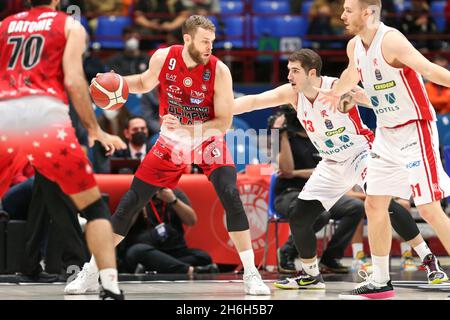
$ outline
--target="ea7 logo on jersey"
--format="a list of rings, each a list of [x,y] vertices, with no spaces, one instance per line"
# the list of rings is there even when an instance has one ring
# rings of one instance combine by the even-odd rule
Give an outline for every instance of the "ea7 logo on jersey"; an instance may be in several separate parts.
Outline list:
[[[166,73],[166,80],[173,82],[175,82],[177,77],[177,75],[173,75],[173,74]]]
[[[194,104],[200,104],[204,101],[205,95],[203,92],[199,92],[194,90],[191,90],[191,93],[190,102]]]

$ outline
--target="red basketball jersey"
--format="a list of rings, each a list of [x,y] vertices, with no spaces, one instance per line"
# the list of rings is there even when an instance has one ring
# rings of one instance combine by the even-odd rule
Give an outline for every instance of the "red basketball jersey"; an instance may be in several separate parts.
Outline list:
[[[171,114],[178,117],[182,124],[192,124],[200,122],[204,122],[214,118],[214,91],[215,71],[218,58],[211,55],[209,61],[206,65],[200,64],[192,69],[187,67],[182,57],[183,46],[179,45],[173,45],[170,49],[160,73],[159,78],[160,85],[159,89],[160,97],[160,116]]]
[[[66,14],[43,7],[38,7],[8,17],[0,24],[0,89],[0,100],[17,98],[32,95],[44,95],[56,97],[67,104],[68,100],[64,88],[64,78],[62,60],[66,42],[65,32]]]

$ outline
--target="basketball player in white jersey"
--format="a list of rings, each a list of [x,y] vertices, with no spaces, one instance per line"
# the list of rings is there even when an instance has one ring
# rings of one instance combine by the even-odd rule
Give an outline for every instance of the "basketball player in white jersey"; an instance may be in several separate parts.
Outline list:
[[[408,199],[412,195],[420,214],[433,228],[446,249],[450,254],[450,221],[440,206],[440,200],[450,194],[450,179],[443,169],[439,154],[435,112],[426,94],[421,75],[431,82],[450,87],[450,72],[426,59],[398,30],[388,27],[380,22],[381,0],[345,0],[344,11],[341,17],[350,33],[356,35],[347,44],[348,66],[331,90],[318,90],[323,94],[319,99],[331,105],[334,110],[341,95],[349,91],[360,81],[369,97],[377,118],[377,129],[367,173],[367,196],[365,204],[368,220],[369,240],[373,265],[373,275],[348,294],[339,295],[344,299],[387,299],[395,295],[389,276],[389,255],[392,236],[388,214],[388,206],[392,196]],[[435,260],[426,267],[433,271],[440,268]]]
[[[317,218],[325,209],[330,210],[336,202],[356,184],[364,186],[366,171],[373,134],[361,121],[357,108],[353,108],[349,113],[334,113],[328,110],[328,106],[317,100],[318,93],[313,87],[318,86],[324,89],[331,89],[336,78],[321,76],[322,60],[317,53],[309,49],[301,49],[290,55],[288,65],[289,73],[288,77],[289,83],[257,95],[249,95],[235,99],[233,113],[238,114],[254,110],[286,104],[290,104],[296,108],[298,118],[323,159],[318,165],[304,187],[295,205],[289,213],[289,220],[294,240],[302,261],[303,271],[296,277],[276,282],[274,286],[284,289],[324,289],[325,284],[319,272],[316,253],[316,239],[313,226]],[[393,213],[391,217],[398,233],[407,240],[423,259],[429,255],[436,259],[426,245],[411,215],[393,200],[389,208]],[[449,279],[441,269],[438,273],[428,274],[429,283],[438,283]],[[355,86],[354,90],[360,94],[354,95],[356,102],[369,103],[361,88]]]

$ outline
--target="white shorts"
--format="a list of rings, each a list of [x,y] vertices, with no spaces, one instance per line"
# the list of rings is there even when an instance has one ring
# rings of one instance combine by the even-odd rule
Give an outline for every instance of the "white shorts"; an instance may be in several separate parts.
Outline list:
[[[39,130],[56,124],[63,125],[71,125],[71,121],[69,115],[69,107],[60,100],[53,97],[40,95],[42,96],[27,96],[15,99],[4,100],[0,100],[0,132],[18,132]]]
[[[369,164],[367,176],[367,195],[388,195],[408,199],[413,196],[416,206],[437,201],[450,194],[450,179],[444,170],[440,158],[437,128],[435,122],[427,121],[417,121],[398,128],[377,128]]]
[[[346,193],[356,185],[360,185],[364,189],[365,178],[367,169],[367,165],[370,149],[363,148],[352,157],[345,161],[337,162],[327,159],[321,160],[299,195],[299,199],[306,200],[319,200],[327,211]]]

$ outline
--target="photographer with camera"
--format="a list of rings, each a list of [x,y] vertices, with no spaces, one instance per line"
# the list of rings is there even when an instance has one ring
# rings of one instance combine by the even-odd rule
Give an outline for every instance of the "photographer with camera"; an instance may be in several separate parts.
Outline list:
[[[299,122],[295,109],[289,106],[283,106],[277,113],[269,119],[269,128],[274,129],[280,129],[279,175],[275,185],[275,211],[288,216],[301,191],[321,159],[315,147]],[[364,203],[344,194],[329,211],[323,211],[314,223],[313,228],[315,233],[322,229],[332,219],[339,222],[335,232],[322,255],[319,265],[322,272],[349,273],[349,268],[341,264],[339,260],[343,257],[344,252],[351,241],[357,227],[364,216]],[[291,235],[288,240],[279,250],[279,270],[286,273],[295,271],[294,260],[298,254]]]
[[[139,263],[148,271],[155,271],[159,273],[177,273],[191,276],[195,273],[214,273],[219,271],[217,265],[212,264],[212,260],[208,253],[201,250],[188,248],[184,236],[183,225],[192,226],[197,222],[197,216],[185,194],[179,190],[172,190],[168,188],[163,188],[157,192],[153,198],[146,205],[134,224],[124,242],[120,247],[119,251],[125,251],[125,264],[128,271],[134,272]]]

